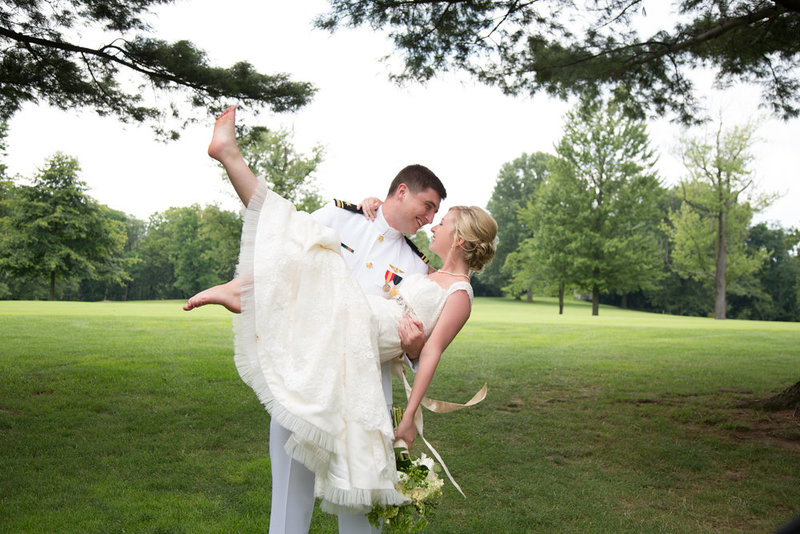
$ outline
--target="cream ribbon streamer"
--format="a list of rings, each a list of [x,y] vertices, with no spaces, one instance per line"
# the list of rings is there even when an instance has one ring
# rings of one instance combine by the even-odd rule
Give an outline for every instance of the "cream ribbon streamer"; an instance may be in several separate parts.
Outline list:
[[[450,481],[463,497],[467,498],[459,485],[455,482],[446,465],[439,454],[435,449],[425,438],[423,434],[423,418],[421,406],[424,406],[431,411],[435,413],[447,413],[459,410],[479,403],[486,398],[488,389],[486,383],[467,403],[462,404],[436,400],[425,397],[422,400],[414,415],[414,424],[419,436],[442,467]],[[411,390],[411,386],[408,381],[405,372],[405,368],[399,359],[394,359],[391,365],[392,374],[396,376],[402,380],[404,385],[407,399],[410,398]],[[396,448],[402,447],[407,448],[407,444],[402,440],[398,440],[395,444]]]

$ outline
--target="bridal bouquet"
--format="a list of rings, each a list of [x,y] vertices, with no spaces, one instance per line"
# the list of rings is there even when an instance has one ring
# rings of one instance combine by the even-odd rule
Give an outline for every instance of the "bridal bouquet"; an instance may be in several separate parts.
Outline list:
[[[383,519],[383,533],[410,533],[419,532],[427,526],[429,518],[438,504],[442,493],[443,480],[436,473],[437,466],[434,461],[423,453],[419,458],[411,459],[408,451],[404,449],[395,449],[398,477],[397,490],[410,500],[408,504],[401,506],[374,506],[367,516],[370,523],[378,529]],[[403,410],[399,408],[393,408],[393,416],[396,426],[402,418]]]

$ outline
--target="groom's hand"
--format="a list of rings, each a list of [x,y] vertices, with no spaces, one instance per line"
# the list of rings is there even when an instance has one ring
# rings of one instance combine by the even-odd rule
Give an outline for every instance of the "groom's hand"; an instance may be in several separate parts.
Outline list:
[[[414,319],[407,315],[403,315],[399,322],[398,331],[402,349],[411,360],[415,360],[419,358],[422,349],[425,343],[425,337],[422,322]]]

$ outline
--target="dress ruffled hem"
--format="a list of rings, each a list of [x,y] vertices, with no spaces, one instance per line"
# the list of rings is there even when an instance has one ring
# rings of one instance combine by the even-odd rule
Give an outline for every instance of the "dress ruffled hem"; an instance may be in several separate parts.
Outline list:
[[[260,211],[269,192],[262,184],[254,193],[245,212],[242,235],[242,244],[237,274],[242,277],[241,303],[242,313],[234,316],[235,354],[234,359],[237,370],[244,382],[251,386],[259,399],[272,416],[285,428],[325,451],[336,452],[336,441],[327,433],[313,425],[293,415],[275,400],[263,376],[258,360],[257,340],[255,317],[255,297],[253,281],[253,272],[255,261],[255,241]]]
[[[386,506],[399,506],[409,503],[408,499],[394,489],[386,490],[343,489],[329,485],[325,485],[315,491],[315,496],[321,499],[320,508],[325,512],[338,515],[343,514],[367,514],[375,505]]]
[[[261,210],[272,193],[261,183],[250,200],[244,215],[240,256],[236,275],[242,278],[241,313],[234,316],[234,361],[239,375],[255,392],[259,400],[277,422],[293,434],[285,446],[287,454],[315,473],[315,497],[322,499],[321,508],[329,513],[366,513],[375,505],[399,505],[409,502],[402,494],[391,488],[385,489],[343,488],[331,483],[328,476],[329,467],[335,454],[344,454],[342,443],[329,433],[301,417],[297,416],[276,400],[267,382],[259,360],[256,317],[256,301],[253,272],[255,267],[256,239]],[[397,475],[394,465],[386,465],[381,474],[384,480],[396,481]]]

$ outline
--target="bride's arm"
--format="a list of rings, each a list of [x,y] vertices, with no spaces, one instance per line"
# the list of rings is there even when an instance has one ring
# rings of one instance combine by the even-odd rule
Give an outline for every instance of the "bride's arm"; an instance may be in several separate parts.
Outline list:
[[[375,219],[377,215],[377,210],[384,202],[376,197],[366,197],[357,207],[358,209],[362,209],[364,215],[367,219],[371,221]]]
[[[413,423],[413,417],[431,382],[442,353],[452,341],[467,321],[471,310],[471,304],[468,294],[464,291],[456,291],[448,297],[436,325],[421,352],[417,370],[404,416],[399,425],[395,434],[395,439],[403,439],[410,449],[416,437],[417,433]]]

